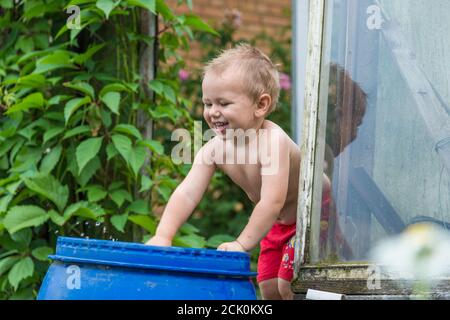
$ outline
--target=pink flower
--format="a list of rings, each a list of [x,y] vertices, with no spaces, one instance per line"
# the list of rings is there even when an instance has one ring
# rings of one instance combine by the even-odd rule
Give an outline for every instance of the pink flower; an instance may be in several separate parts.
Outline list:
[[[284,73],[280,73],[279,76],[280,85],[281,89],[286,90],[290,90],[291,88],[291,82],[290,77],[289,75]]]
[[[190,74],[189,73],[189,72],[183,69],[181,69],[178,74],[179,78],[181,81],[185,81],[188,80]]]
[[[234,29],[238,29],[242,24],[242,18],[241,20],[242,14],[239,10],[235,9],[229,10],[228,8],[225,13],[225,19]]]

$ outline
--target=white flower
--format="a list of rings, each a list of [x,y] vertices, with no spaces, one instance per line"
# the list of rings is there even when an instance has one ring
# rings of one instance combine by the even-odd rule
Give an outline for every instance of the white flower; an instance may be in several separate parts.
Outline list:
[[[441,277],[450,275],[450,232],[434,224],[426,223],[420,223],[408,227],[402,234],[383,241],[376,246],[371,254],[371,259],[376,263],[387,269],[389,272],[393,273],[399,278],[425,280],[429,281],[436,280]]]

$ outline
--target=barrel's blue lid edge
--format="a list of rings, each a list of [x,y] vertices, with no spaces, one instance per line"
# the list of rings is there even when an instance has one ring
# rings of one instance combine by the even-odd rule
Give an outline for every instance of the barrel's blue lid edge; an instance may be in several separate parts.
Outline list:
[[[199,273],[215,275],[233,276],[242,277],[254,277],[258,274],[255,272],[238,272],[234,271],[218,270],[195,268],[190,268],[176,267],[157,265],[142,264],[121,262],[90,259],[78,258],[61,256],[57,255],[49,255],[48,258],[55,261],[60,261],[66,263],[95,264],[108,266],[121,267],[143,269],[147,269],[163,271],[173,271],[191,273]]]
[[[254,277],[257,273],[250,271],[250,254],[242,252],[232,252],[193,248],[151,246],[139,243],[66,237],[58,237],[56,251],[54,255],[49,256],[50,259],[65,262],[98,264],[122,267],[197,273],[244,277]]]
[[[214,249],[198,248],[190,248],[171,246],[168,247],[164,246],[156,246],[146,245],[141,243],[131,242],[126,242],[105,240],[68,237],[63,237],[59,236],[57,240],[57,244],[62,243],[73,243],[96,244],[102,244],[107,245],[111,247],[127,247],[135,249],[142,249],[142,251],[151,251],[155,249],[158,250],[178,252],[193,252],[200,251],[206,255],[210,254],[214,256],[221,255],[225,256],[234,257],[240,256],[244,258],[249,258],[250,254],[246,252],[228,251],[219,251]]]

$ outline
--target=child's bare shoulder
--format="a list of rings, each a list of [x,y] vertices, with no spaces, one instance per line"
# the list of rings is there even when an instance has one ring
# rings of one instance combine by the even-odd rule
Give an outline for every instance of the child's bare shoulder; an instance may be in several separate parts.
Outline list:
[[[287,146],[291,146],[291,144],[295,144],[289,136],[280,126],[273,122],[269,120],[265,120],[262,126],[262,129],[266,130],[270,139],[266,139],[269,144],[275,142],[282,145]]]

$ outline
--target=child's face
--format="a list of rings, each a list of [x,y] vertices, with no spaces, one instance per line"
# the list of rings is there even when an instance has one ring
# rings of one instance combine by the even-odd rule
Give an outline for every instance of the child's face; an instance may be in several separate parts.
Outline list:
[[[255,130],[258,123],[258,118],[255,113],[256,109],[256,104],[250,96],[245,93],[241,77],[232,67],[219,74],[213,71],[208,72],[205,76],[202,85],[204,109],[203,115],[210,128],[214,130],[218,135],[224,136],[227,129],[241,129],[245,130],[255,128]]]

